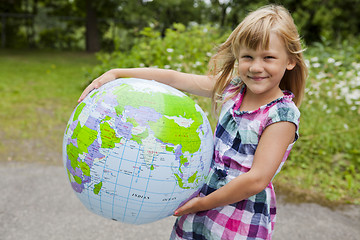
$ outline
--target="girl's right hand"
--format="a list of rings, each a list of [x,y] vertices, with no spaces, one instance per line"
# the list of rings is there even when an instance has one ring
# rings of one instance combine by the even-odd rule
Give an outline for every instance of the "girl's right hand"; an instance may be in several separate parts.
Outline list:
[[[93,80],[91,84],[90,84],[86,87],[78,100],[78,104],[79,103],[94,89],[96,89],[100,87],[106,83],[116,79],[116,76],[113,70],[109,70],[94,80]]]

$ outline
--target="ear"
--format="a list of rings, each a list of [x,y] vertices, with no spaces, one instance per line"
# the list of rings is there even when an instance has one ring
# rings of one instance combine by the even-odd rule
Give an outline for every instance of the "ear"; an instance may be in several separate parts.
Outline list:
[[[286,69],[288,70],[292,70],[296,65],[296,61],[292,59],[289,59]]]

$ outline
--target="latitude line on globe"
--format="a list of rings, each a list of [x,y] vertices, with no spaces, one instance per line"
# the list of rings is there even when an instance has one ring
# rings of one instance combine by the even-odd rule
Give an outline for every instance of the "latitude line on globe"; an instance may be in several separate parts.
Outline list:
[[[121,160],[119,164],[118,173],[116,179],[116,181],[114,185],[115,185],[114,188],[114,194],[112,202],[112,219],[114,219],[114,206],[116,205],[114,205],[116,193],[117,184],[120,173],[120,170],[122,162]],[[128,140],[127,139],[124,145],[123,143],[124,148],[122,152],[122,154],[121,158],[123,158],[126,147],[126,144]],[[116,171],[115,168],[114,171]],[[126,212],[126,207],[125,210]]]
[[[104,164],[102,174],[100,181],[103,181],[104,177],[105,168],[106,166],[107,160],[109,156],[109,154],[108,154],[107,154],[104,160]],[[102,192],[100,192],[99,201],[100,208],[100,212],[103,213],[102,204]],[[110,147],[108,150],[108,153],[110,152]]]
[[[94,208],[92,204],[90,199],[91,199],[95,200],[95,198],[91,197],[90,194],[90,189],[89,189],[91,185],[90,186],[90,182],[87,186],[87,194],[89,202],[89,206],[91,209],[95,209]],[[86,158],[86,157],[85,155],[84,162]],[[95,166],[95,164],[92,165]],[[93,182],[92,185],[94,185]],[[100,201],[101,203],[101,198]],[[97,198],[96,201],[97,200],[98,200]]]
[[[91,196],[90,197],[90,192],[91,192],[93,191],[90,191],[90,187],[95,184],[90,184],[90,182],[87,186],[86,191],[87,189],[87,194],[89,201],[89,207],[94,210],[95,210],[95,206],[94,208],[91,200],[94,200],[94,202],[99,202],[99,206],[100,205],[100,201],[102,201],[98,199],[100,198],[95,198]],[[100,166],[99,164],[93,164],[93,167]],[[100,178],[99,176],[99,180],[101,180]]]
[[[177,186],[175,183],[172,191],[170,195],[170,200],[174,194],[175,190],[175,189]],[[164,209],[162,210],[167,209],[165,208],[169,205],[170,201],[167,201],[166,205],[162,208]],[[163,212],[159,212],[158,216],[161,216],[161,213]]]
[[[172,168],[171,166],[164,164],[155,164],[159,167],[165,167]],[[130,159],[124,159],[128,162],[136,163],[137,162]],[[161,154],[165,154],[170,156],[173,155],[165,152],[164,152]],[[134,147],[139,151],[141,151],[141,148],[137,147]],[[116,169],[108,168],[108,169],[116,171]],[[157,179],[153,179],[159,181],[165,181],[163,180]],[[99,161],[94,161],[94,163],[96,163],[102,160],[97,160]],[[140,177],[139,175],[139,178],[146,179],[145,177]],[[116,156],[114,155],[108,154],[110,155],[108,156]]]
[[[202,158],[196,157],[197,153],[206,155],[210,155],[210,143],[212,138],[202,126],[205,115],[189,99],[185,99],[184,109],[178,111],[177,107],[183,103],[175,89],[169,88],[166,92],[160,84],[139,79],[126,79],[110,85],[105,85],[95,94],[89,96],[92,101],[84,100],[84,109],[76,108],[74,113],[82,115],[79,121],[87,127],[75,129],[84,131],[80,134],[64,134],[64,139],[70,143],[79,140],[85,140],[78,148],[76,144],[68,151],[64,148],[63,160],[68,172],[71,185],[83,204],[95,213],[107,218],[114,219],[128,223],[139,224],[153,222],[170,215],[186,195],[193,191],[203,180],[204,164]],[[85,163],[70,162],[67,157],[83,151],[88,153],[84,147],[89,147],[88,135],[93,134],[96,130],[99,135],[89,149],[89,157],[86,161],[91,168],[86,168]],[[71,117],[69,121],[69,125],[78,119]],[[197,148],[206,142],[206,149]],[[106,140],[103,144],[99,143],[102,139]],[[102,129],[97,128],[98,124],[102,125]],[[103,119],[105,113],[107,119]],[[206,129],[210,129],[207,123]],[[85,183],[85,191],[81,192],[84,188]],[[202,117],[197,112],[201,113]]]
[[[134,176],[134,172],[136,171],[133,171],[131,179],[130,186],[128,188],[129,190],[128,195],[126,199],[126,201],[123,217],[123,222],[126,216],[127,206],[129,201],[129,197],[131,192],[132,186]],[[137,155],[135,165],[135,167],[138,162],[139,155],[140,151],[140,148],[138,152],[137,150]],[[129,140],[126,140],[126,144],[127,142]],[[141,169],[141,164],[140,167]]]
[[[172,191],[170,194],[170,195],[169,199],[173,199],[172,198],[174,195],[175,190],[178,185],[176,184],[174,184]],[[165,205],[159,213],[157,219],[160,215],[161,217],[161,214],[164,209],[166,209],[170,202],[170,200],[168,201],[167,201]],[[181,168],[181,164],[180,162],[176,162],[179,164],[178,166],[179,170]],[[184,108],[183,110],[182,108],[182,112],[185,112]],[[172,169],[170,165],[171,171]],[[182,130],[181,128],[180,130]]]
[[[142,207],[144,203],[145,197],[142,199],[141,203],[140,208],[134,222],[136,222],[140,214]],[[149,175],[147,179],[147,184],[144,192],[144,196],[146,195],[147,190],[149,183],[151,174],[151,170],[149,170]],[[151,163],[152,165],[154,162],[154,160],[155,156],[153,155]]]

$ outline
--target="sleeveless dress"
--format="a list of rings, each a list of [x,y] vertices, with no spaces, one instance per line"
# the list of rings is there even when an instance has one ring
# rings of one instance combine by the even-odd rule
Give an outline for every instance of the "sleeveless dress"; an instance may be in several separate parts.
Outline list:
[[[206,183],[200,192],[200,196],[205,196],[225,185],[233,179],[240,175],[249,171],[252,165],[256,149],[261,135],[265,128],[270,125],[277,122],[284,121],[293,122],[296,126],[296,134],[294,142],[289,145],[280,165],[275,175],[278,173],[285,162],[295,142],[298,138],[298,131],[300,112],[292,100],[294,96],[290,91],[283,91],[284,96],[271,102],[254,111],[239,111],[239,110],[246,88],[244,84],[239,94],[231,99],[224,103],[220,114],[219,121],[214,134],[215,141],[214,150],[214,154],[211,165],[211,169]],[[251,240],[266,239],[271,239],[275,223],[276,209],[276,199],[272,181],[268,186],[261,192],[239,202],[209,210],[186,215],[177,218],[171,234],[170,239],[202,239],[206,240],[243,239]],[[223,96],[225,97],[235,91],[241,81],[239,78],[234,78]]]

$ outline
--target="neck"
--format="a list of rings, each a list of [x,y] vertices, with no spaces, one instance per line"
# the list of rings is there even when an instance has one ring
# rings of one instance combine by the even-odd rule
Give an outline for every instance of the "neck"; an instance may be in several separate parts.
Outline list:
[[[259,109],[260,107],[265,105],[283,96],[284,95],[280,88],[275,91],[261,94],[255,94],[248,90],[249,89],[244,90],[246,91],[243,98],[239,111],[253,111]]]

